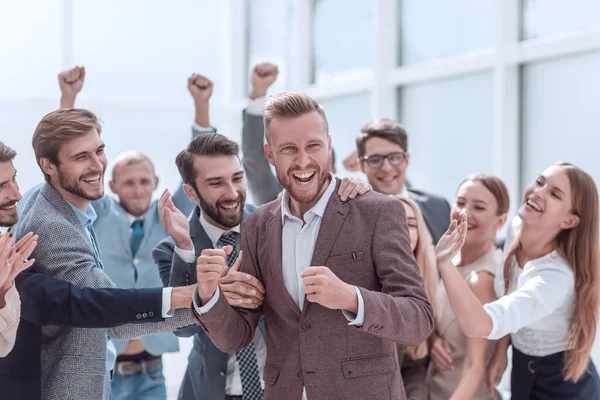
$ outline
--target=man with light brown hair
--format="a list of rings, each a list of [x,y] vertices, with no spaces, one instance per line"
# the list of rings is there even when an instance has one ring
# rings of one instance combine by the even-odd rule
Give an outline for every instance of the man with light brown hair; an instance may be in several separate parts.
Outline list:
[[[92,225],[97,216],[90,202],[101,198],[104,193],[104,176],[107,163],[99,120],[91,111],[70,108],[51,112],[42,119],[35,130],[32,142],[36,159],[47,182],[26,194],[20,221],[14,229],[17,240],[30,231],[39,235],[39,243],[32,255],[38,271],[81,287],[108,288],[116,286],[103,270],[102,254]],[[109,329],[87,329],[60,327],[42,327],[41,379],[43,399],[85,398],[90,399],[107,399],[110,395],[110,372],[114,364],[116,352],[110,337],[127,339],[160,332],[168,332],[194,325],[195,321],[189,315],[189,310],[176,310],[190,305],[193,286],[177,288],[165,288],[160,291],[160,308],[151,308],[149,304],[139,304],[138,321],[153,318],[160,313],[167,320],[146,324],[131,324]]]
[[[198,287],[194,298],[195,310],[201,325],[215,345],[223,351],[232,352],[241,349],[251,341],[260,316],[264,314],[267,331],[267,360],[264,373],[265,387],[264,399],[355,399],[378,398],[405,399],[395,342],[404,345],[417,345],[427,338],[433,327],[433,314],[411,249],[403,204],[390,197],[371,192],[343,203],[336,191],[340,181],[328,171],[331,144],[325,112],[315,100],[302,93],[280,93],[270,97],[264,105],[264,119],[267,142],[264,151],[284,189],[282,197],[258,209],[247,218],[242,229],[242,253],[234,267],[257,278],[266,287],[263,305],[255,310],[233,309],[218,287],[218,280],[226,265],[227,247],[199,256],[197,264]]]

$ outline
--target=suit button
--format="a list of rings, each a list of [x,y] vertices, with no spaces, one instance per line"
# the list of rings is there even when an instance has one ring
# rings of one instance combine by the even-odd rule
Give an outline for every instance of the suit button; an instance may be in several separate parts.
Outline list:
[[[143,315],[143,318],[147,318],[148,316],[148,314],[147,313],[143,313],[142,317]]]
[[[154,314],[153,312],[149,312],[148,314],[151,318],[152,316],[153,318]]]
[[[226,374],[224,371],[220,371],[220,375],[223,376],[227,375]]]
[[[302,323],[300,327],[301,331],[305,332],[309,329],[309,325],[305,323]]]
[[[142,315],[141,314],[137,314],[136,317],[137,319],[141,319],[142,317]]]
[[[133,259],[133,263],[136,267],[140,262],[140,259],[136,257],[136,258]]]
[[[300,369],[297,373],[297,377],[298,379],[302,379],[303,374],[301,370]]]

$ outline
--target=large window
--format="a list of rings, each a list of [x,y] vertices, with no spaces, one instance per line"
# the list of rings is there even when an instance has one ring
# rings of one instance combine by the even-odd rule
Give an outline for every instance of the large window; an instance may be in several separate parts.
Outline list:
[[[61,65],[61,17],[60,0],[34,0],[12,1],[0,1],[0,98],[22,98],[55,96],[58,89],[56,77]]]
[[[293,32],[292,18],[293,14],[293,2],[289,0],[254,0],[249,3],[249,43],[248,72],[252,69],[255,64],[265,62],[271,62],[278,65],[279,71],[278,79],[271,90],[280,91],[288,88],[288,82],[290,71],[291,46],[289,46]]]
[[[496,6],[494,1],[467,0],[441,1],[420,0],[398,0],[400,44],[399,63],[404,64],[413,64],[455,55],[461,53],[476,51],[494,47],[496,38],[495,22]]]
[[[328,119],[330,134],[332,138],[332,144],[336,157],[336,164],[337,174],[341,176],[351,175],[342,168],[342,161],[349,153],[355,149],[355,139],[360,130],[370,119],[370,100],[368,94],[359,94],[341,98],[329,99],[321,102]]]
[[[600,3],[596,0],[522,0],[522,14],[523,18],[522,35],[523,39],[532,39],[551,36],[585,33],[600,29]]]
[[[407,177],[413,187],[435,193],[453,200],[458,184],[467,176],[474,173],[493,173],[492,155],[493,151],[493,114],[492,110],[493,94],[493,76],[489,73],[421,84],[410,85],[400,89],[400,121],[406,128],[408,135],[408,150],[411,156]]]
[[[168,7],[161,1],[134,0],[130,1],[109,0],[96,3],[73,2],[73,57],[76,63],[85,65],[88,73],[83,95],[89,97],[114,100],[117,95],[119,102],[136,102],[157,101],[165,103],[187,101],[189,97],[186,80],[194,72],[206,75],[218,85],[223,82],[219,60],[221,27],[219,19],[210,16],[218,15],[220,8],[218,2],[201,2],[186,0],[169,3]],[[217,103],[221,98],[221,91],[215,90],[213,97]]]
[[[523,88],[522,131],[523,144],[522,167],[522,188],[533,181],[542,170],[550,164],[559,161],[572,162],[590,173],[600,185],[600,168],[597,151],[600,147],[599,129],[600,125],[600,113],[597,108],[600,103],[600,80],[597,75],[600,70],[600,51],[590,54],[535,63],[524,66],[522,73]]]
[[[314,61],[313,70],[313,82],[318,83],[338,80],[346,80],[363,75],[371,69],[372,63],[373,30],[372,25],[372,2],[363,0],[314,0],[314,14],[312,44]]]

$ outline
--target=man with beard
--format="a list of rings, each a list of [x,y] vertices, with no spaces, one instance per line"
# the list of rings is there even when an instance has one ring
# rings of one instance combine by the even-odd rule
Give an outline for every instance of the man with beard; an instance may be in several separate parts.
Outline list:
[[[92,225],[97,215],[89,203],[102,197],[104,193],[104,175],[106,167],[104,144],[100,136],[101,128],[95,115],[87,110],[75,109],[62,109],[46,115],[37,126],[32,141],[36,158],[47,183],[32,190],[22,206],[21,220],[14,229],[17,239],[32,231],[39,236],[38,246],[31,256],[36,259],[37,270],[53,277],[68,281],[81,287],[102,288],[115,287],[113,283],[104,272],[100,249]],[[110,395],[110,372],[114,364],[116,354],[114,346],[108,338],[127,339],[160,332],[166,332],[193,325],[194,321],[187,310],[170,311],[185,307],[191,302],[192,287],[162,289],[160,316],[171,317],[163,321],[146,324],[131,324],[109,329],[85,329],[48,326],[42,327],[41,362],[42,397],[48,399],[107,399]],[[136,316],[139,321],[157,316],[159,310],[141,309]]]
[[[23,264],[19,265],[15,262],[6,284],[0,287],[0,300],[10,301],[9,291],[13,291],[13,297],[19,292],[21,302],[18,332],[12,352],[5,358],[0,359],[0,387],[5,398],[41,399],[40,369],[41,339],[41,325],[70,326],[84,328],[108,328],[132,322],[153,322],[162,320],[161,312],[163,292],[162,288],[131,290],[109,288],[103,289],[80,288],[66,281],[52,279],[46,274],[37,272],[40,265],[36,262],[29,270],[16,274],[32,262],[25,261],[30,254],[25,245],[28,239],[32,245],[38,238],[29,233],[14,245],[23,259]],[[13,161],[17,153],[0,141],[0,231],[4,231],[15,225],[18,221],[17,205],[22,199],[16,177],[16,171]],[[143,319],[143,312],[154,314]]]
[[[236,352],[252,342],[259,318],[264,314],[267,331],[267,361],[265,365],[265,399],[357,399],[406,399],[399,370],[396,345],[417,345],[427,338],[433,327],[433,314],[411,249],[403,204],[393,198],[371,192],[345,203],[335,192],[340,181],[331,175],[328,166],[331,144],[325,112],[315,100],[301,93],[280,93],[270,97],[263,108],[266,136],[265,153],[285,191],[282,197],[258,209],[246,219],[241,237],[243,260],[236,261],[235,267],[256,278],[264,285],[266,294],[262,306],[257,309],[232,308],[229,304],[219,281],[231,249],[227,247],[202,254],[197,261],[197,292],[194,298],[195,309],[202,327],[216,346],[223,351]]]
[[[176,208],[168,192],[164,193],[159,202],[159,210],[163,224],[171,237],[162,242],[152,254],[159,267],[163,284],[172,286],[189,285],[196,282],[196,262],[198,253],[209,254],[228,244],[232,249],[239,249],[240,224],[256,207],[246,203],[246,185],[243,168],[240,161],[238,144],[219,134],[205,134],[196,138],[178,156],[176,161],[187,195],[198,204],[189,220]],[[179,394],[180,400],[195,399],[261,399],[264,384],[262,380],[266,354],[264,325],[260,322],[258,331],[247,348],[229,354],[219,350],[199,327],[194,327],[175,333],[181,336],[195,335],[193,348],[188,358],[189,362]],[[231,269],[220,281],[221,289],[229,302],[234,306],[254,309],[260,305],[264,296],[264,286],[254,277]],[[361,190],[365,184],[356,180],[345,180],[341,186],[341,192],[346,189],[350,192]],[[238,251],[234,251],[229,258],[229,265],[233,264]]]
[[[93,225],[102,254],[106,274],[121,288],[141,288],[162,286],[159,274],[152,258],[152,251],[158,243],[168,236],[161,224],[158,212],[158,202],[151,200],[159,182],[152,160],[140,152],[130,151],[117,156],[112,165],[112,178],[108,185],[118,199],[107,194],[91,204],[98,216]],[[117,351],[114,379],[112,383],[112,398],[116,400],[141,397],[151,397],[156,400],[166,399],[167,393],[161,354],[179,351],[177,336],[166,332],[128,340],[114,340]],[[76,97],[84,84],[85,72],[84,67],[75,67],[58,75],[61,92],[61,108],[74,108]],[[189,79],[188,88],[194,96],[199,123],[209,126],[209,103],[212,92],[212,85],[196,85]],[[180,186],[173,196],[173,202],[183,214],[189,215],[194,206]],[[198,128],[192,138],[203,133],[214,132],[214,128]]]

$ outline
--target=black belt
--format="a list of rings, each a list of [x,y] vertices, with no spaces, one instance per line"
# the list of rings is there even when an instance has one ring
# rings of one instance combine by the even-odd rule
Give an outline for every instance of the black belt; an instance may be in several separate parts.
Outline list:
[[[162,365],[162,357],[156,357],[156,358],[144,360],[132,361],[122,361],[116,362],[115,367],[115,371],[122,375],[131,375],[143,372],[143,371],[152,370],[157,368]]]

